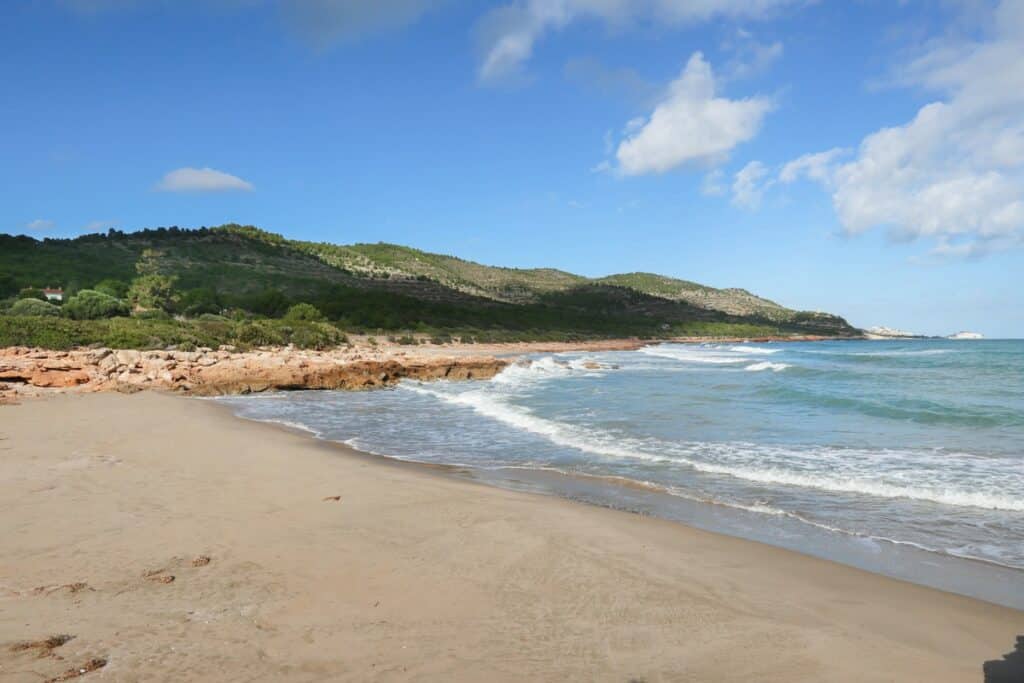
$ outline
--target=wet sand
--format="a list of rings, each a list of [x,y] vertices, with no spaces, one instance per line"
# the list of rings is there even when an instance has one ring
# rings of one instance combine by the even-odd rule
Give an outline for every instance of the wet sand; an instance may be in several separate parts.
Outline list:
[[[81,680],[318,680],[899,681],[981,681],[981,663],[1007,652],[1024,628],[1024,612],[917,586],[757,543],[695,530],[673,522],[455,479],[427,468],[391,462],[270,426],[241,420],[211,402],[148,393],[67,395],[0,408],[0,681],[42,681],[84,669]]]

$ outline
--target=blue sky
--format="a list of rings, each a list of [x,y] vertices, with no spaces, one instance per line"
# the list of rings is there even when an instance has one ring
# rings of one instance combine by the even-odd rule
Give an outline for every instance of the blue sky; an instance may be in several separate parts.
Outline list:
[[[720,286],[741,286],[790,306],[838,312],[859,326],[890,325],[933,334],[973,328],[992,336],[1024,335],[1024,0],[810,2],[802,0],[446,0],[306,0],[9,0],[0,7],[0,131],[0,232],[67,237],[99,229],[251,223],[292,237],[337,242],[390,241],[504,266],[553,266],[592,276],[643,269]]]

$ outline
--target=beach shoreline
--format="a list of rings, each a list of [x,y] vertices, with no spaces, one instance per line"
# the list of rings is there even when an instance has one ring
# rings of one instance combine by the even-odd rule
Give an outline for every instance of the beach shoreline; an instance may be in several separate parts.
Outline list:
[[[1017,610],[1024,610],[1024,598],[1019,589],[1024,583],[1024,571],[1018,567],[965,555],[956,555],[905,542],[852,534],[829,527],[806,526],[805,521],[794,522],[800,537],[768,532],[763,513],[709,499],[686,498],[655,482],[610,475],[605,476],[545,467],[533,467],[511,464],[485,468],[470,464],[436,462],[370,450],[352,440],[334,440],[304,425],[273,418],[247,417],[237,404],[225,404],[218,400],[231,397],[208,397],[215,410],[225,410],[231,418],[249,421],[309,439],[347,457],[365,458],[375,463],[404,467],[442,477],[534,495],[557,497],[571,502],[656,518],[711,533],[741,539],[883,576]]]
[[[526,355],[538,353],[629,351],[660,343],[733,343],[779,341],[826,341],[831,338],[812,336],[737,338],[724,337],[645,340],[633,338],[570,342],[404,344],[363,336],[352,336],[346,346],[323,350],[271,347],[242,351],[233,347],[149,350],[100,348],[57,350],[26,347],[0,348],[0,404],[64,393],[127,392],[154,390],[200,396],[258,393],[273,390],[326,389],[362,390],[391,386],[404,379],[488,379]]]
[[[234,417],[227,407],[149,391],[132,397],[119,394],[64,395],[0,408],[5,533],[0,538],[0,678],[33,681],[97,659],[106,663],[87,677],[114,680],[221,680],[226,677],[253,680],[579,680],[977,680],[984,660],[998,658],[1024,630],[1024,613],[757,543],[692,529],[679,523],[466,481],[430,468],[357,453],[345,446]],[[75,637],[45,653],[10,647],[58,634]]]

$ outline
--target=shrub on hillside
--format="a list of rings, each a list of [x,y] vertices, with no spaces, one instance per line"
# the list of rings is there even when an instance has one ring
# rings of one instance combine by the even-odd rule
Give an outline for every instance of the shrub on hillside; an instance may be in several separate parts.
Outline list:
[[[32,287],[27,287],[20,290],[18,297],[20,299],[33,299],[45,302],[48,300],[43,291],[40,289]]]
[[[160,309],[151,309],[147,310],[136,311],[133,316],[134,317],[140,320],[160,320],[164,321],[171,320],[172,316],[168,313]]]
[[[274,329],[264,321],[251,321],[253,322],[242,323],[238,328],[235,335],[237,339],[241,344],[254,347],[283,345],[285,343],[283,337],[278,330]]]
[[[307,324],[298,324],[291,328],[286,340],[299,348],[320,350],[348,343],[347,337],[335,327],[327,323],[311,323]]]
[[[123,302],[107,294],[94,290],[82,290],[67,301],[63,308],[64,314],[68,317],[77,320],[95,320],[120,316],[127,316],[129,312],[127,305]]]
[[[60,308],[50,303],[33,298],[23,298],[15,302],[11,307],[10,314],[16,316],[43,316],[56,317],[60,316]]]
[[[325,319],[324,315],[313,305],[306,303],[299,303],[290,307],[283,318],[290,321],[297,321],[320,322]]]
[[[107,278],[96,284],[92,289],[117,299],[125,299],[127,296],[129,285],[125,282],[117,279]]]

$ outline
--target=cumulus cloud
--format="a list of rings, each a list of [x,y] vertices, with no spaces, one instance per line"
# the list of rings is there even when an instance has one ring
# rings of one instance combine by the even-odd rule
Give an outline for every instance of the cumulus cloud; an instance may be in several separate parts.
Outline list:
[[[806,154],[785,164],[779,174],[779,181],[786,184],[793,183],[799,179],[804,178],[818,182],[824,185],[831,184],[836,162],[839,157],[849,153],[849,150],[842,148],[834,148],[823,152]]]
[[[732,189],[732,203],[737,206],[752,210],[759,208],[765,189],[772,184],[772,180],[768,178],[770,171],[761,161],[751,161],[735,174]]]
[[[903,240],[928,239],[935,245],[932,253],[942,256],[978,256],[995,250],[1024,245],[1024,68],[1024,0],[1003,0],[993,9],[991,33],[979,41],[946,40],[930,43],[925,51],[897,71],[899,82],[938,94],[939,99],[923,106],[909,122],[875,131],[862,140],[853,159],[843,163],[816,154],[787,163],[779,180],[789,182],[802,174],[823,184],[831,192],[833,204],[845,232],[856,235],[877,228],[887,229],[894,238]]]
[[[518,0],[489,12],[479,23],[478,32],[483,55],[478,74],[482,82],[493,82],[519,73],[524,63],[531,57],[535,45],[545,34],[562,29],[578,20],[596,20],[614,26],[622,26],[635,21],[656,22],[661,25],[684,26],[721,18],[751,20],[761,18],[779,8],[789,5],[801,4],[806,0]]]
[[[185,167],[168,172],[156,186],[156,190],[166,192],[211,192],[250,191],[254,189],[250,183],[236,176],[210,168],[198,168]]]
[[[54,221],[47,219],[36,219],[29,222],[25,225],[25,228],[31,231],[37,232],[52,229],[55,225]]]
[[[647,119],[635,119],[627,124],[625,136],[615,152],[619,171],[627,176],[666,172],[689,162],[711,163],[725,159],[734,147],[754,137],[760,129],[764,117],[773,107],[771,99],[763,97],[728,99],[717,95],[715,78],[710,65],[699,52],[692,55],[679,78],[670,84],[667,94]]]

